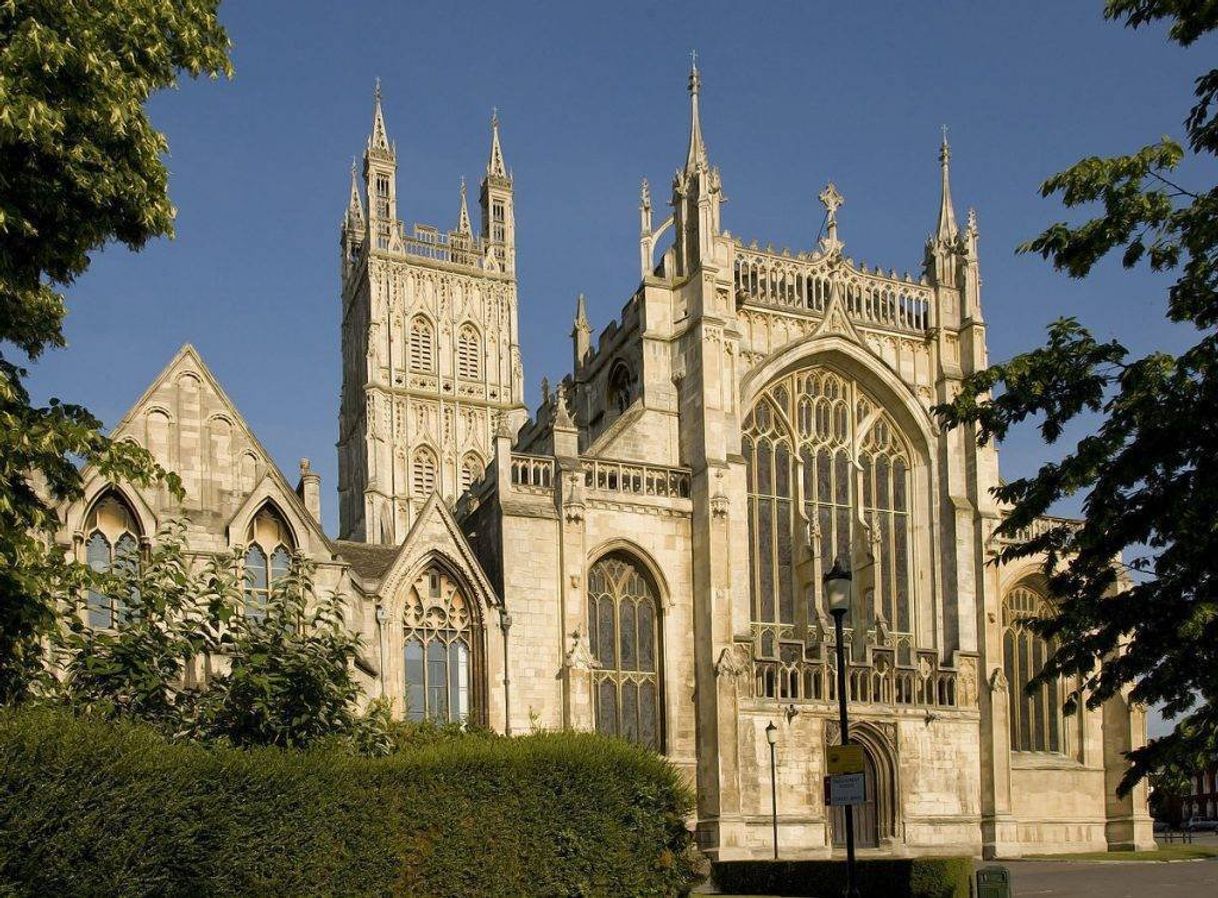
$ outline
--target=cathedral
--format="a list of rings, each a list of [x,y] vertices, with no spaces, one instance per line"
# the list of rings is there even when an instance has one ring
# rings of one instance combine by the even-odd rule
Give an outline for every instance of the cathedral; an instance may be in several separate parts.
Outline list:
[[[833,625],[821,582],[836,559],[853,569],[853,595],[845,623],[850,739],[864,747],[868,798],[854,816],[855,839],[863,857],[963,853],[988,857],[1153,846],[1144,786],[1117,798],[1125,752],[1145,742],[1144,710],[1117,695],[1098,710],[1061,713],[1070,682],[1024,691],[1051,649],[1025,625],[1052,605],[1036,560],[996,567],[998,452],[965,429],[943,431],[929,410],[957,394],[963,377],[987,364],[976,215],[958,221],[950,192],[947,138],[940,149],[941,202],[919,276],[854,262],[838,230],[842,197],[831,182],[820,195],[826,221],[817,246],[782,251],[732,234],[720,219],[723,190],[699,118],[700,72],[689,73],[689,138],[666,204],[655,210],[648,182],[641,184],[638,287],[596,335],[581,296],[573,316],[571,372],[526,409],[518,327],[513,178],[494,117],[476,232],[463,185],[456,227],[405,226],[397,206],[397,159],[378,91],[361,171],[354,170],[340,233],[342,391],[337,443],[339,534],[322,530],[320,478],[303,459],[294,483],[278,468],[193,347],[183,346],[116,427],[115,438],[135,440],[183,480],[183,503],[162,488],[134,489],[87,470],[85,498],[61,508],[61,544],[99,569],[146,548],[169,519],[184,518],[192,552],[240,551],[248,607],[257,607],[297,557],[313,561],[319,590],[339,594],[363,643],[357,669],[369,698],[388,697],[401,717],[475,722],[506,733],[565,728],[602,731],[663,752],[697,790],[693,825],[702,849],[720,860],[771,855],[770,724],[776,727],[778,849],[785,858],[842,856],[845,816],[824,802],[825,749],[839,741]],[[99,599],[86,610],[92,626],[111,627],[119,610]]]

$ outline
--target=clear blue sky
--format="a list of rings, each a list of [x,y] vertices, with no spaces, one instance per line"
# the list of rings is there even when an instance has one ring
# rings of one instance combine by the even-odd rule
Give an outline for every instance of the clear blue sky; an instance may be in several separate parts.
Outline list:
[[[1037,196],[1043,178],[1088,153],[1124,151],[1181,129],[1194,76],[1209,65],[1202,49],[1180,51],[1155,30],[1133,33],[1100,19],[1101,2],[771,3],[420,3],[262,0],[224,5],[221,14],[234,42],[234,80],[192,83],[153,98],[151,115],[170,138],[171,197],[179,209],[176,240],[158,242],[139,254],[109,248],[70,291],[69,349],[51,353],[35,367],[34,393],[84,403],[113,425],[183,342],[192,341],[291,480],[302,455],[321,473],[327,528],[334,533],[339,375],[338,223],[346,201],[349,166],[369,129],[373,80],[382,77],[387,125],[399,151],[399,211],[406,220],[452,226],[462,174],[475,189],[486,161],[490,110],[499,106],[504,148],[517,188],[521,332],[530,405],[541,376],[560,377],[570,363],[569,324],[577,291],[585,292],[597,331],[618,311],[637,283],[637,186],[646,175],[662,204],[687,140],[689,50],[697,47],[703,78],[703,130],[729,199],[723,225],[741,237],[803,249],[813,245],[823,215],[814,195],[831,178],[847,199],[839,220],[849,256],[915,272],[937,209],[940,124],[950,125],[957,214],[978,208],[991,354],[996,360],[1033,345],[1053,318],[1068,313],[1139,348],[1181,341],[1162,321],[1163,284],[1108,268],[1087,282],[1069,282],[1038,259],[1014,256],[1014,246],[1062,214],[1056,203]],[[1032,470],[1046,454],[1030,432],[1013,439],[1002,455],[1008,476]]]

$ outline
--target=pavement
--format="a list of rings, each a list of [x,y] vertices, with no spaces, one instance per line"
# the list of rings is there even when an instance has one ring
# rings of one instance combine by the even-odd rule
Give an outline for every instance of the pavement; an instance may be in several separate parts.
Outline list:
[[[1218,859],[1167,862],[1031,860],[1000,861],[1011,873],[1013,898],[1154,898],[1178,896],[1218,897]],[[1196,839],[1198,844],[1213,844],[1218,838],[1209,834]],[[751,898],[782,898],[782,896],[751,896]],[[724,895],[719,898],[745,898]]]
[[[1196,861],[1146,862],[1114,861],[1108,862],[1030,861],[1011,861],[1003,863],[1011,872],[1013,895],[1017,898],[1155,898],[1159,896],[1218,896],[1218,859]]]

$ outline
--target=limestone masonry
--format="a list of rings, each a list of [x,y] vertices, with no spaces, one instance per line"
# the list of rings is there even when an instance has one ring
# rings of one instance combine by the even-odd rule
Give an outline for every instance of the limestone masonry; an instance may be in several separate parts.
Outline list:
[[[721,226],[721,179],[702,138],[697,67],[689,74],[690,142],[672,183],[671,215],[657,222],[648,183],[641,185],[639,286],[596,340],[581,296],[574,319],[572,368],[531,417],[524,404],[518,329],[513,181],[495,117],[475,233],[463,183],[455,228],[405,227],[397,209],[397,160],[377,92],[371,133],[341,226],[342,390],[338,439],[340,536],[330,539],[320,525],[320,481],[305,460],[293,489],[190,345],[180,351],[116,428],[181,475],[187,497],[181,506],[164,491],[113,485],[89,471],[86,498],[63,508],[62,542],[95,567],[113,563],[125,546],[146,545],[169,518],[185,515],[192,551],[240,551],[251,608],[298,555],[315,561],[319,588],[342,595],[365,646],[358,667],[369,697],[390,696],[399,715],[473,721],[518,733],[534,727],[597,729],[661,749],[696,785],[699,844],[717,858],[766,857],[771,852],[768,721],[778,724],[778,812],[782,855],[818,857],[843,852],[844,821],[823,803],[824,748],[838,741],[832,628],[820,581],[836,557],[851,563],[856,590],[847,624],[851,738],[865,746],[869,801],[855,817],[863,855],[964,852],[998,856],[1153,845],[1144,789],[1116,798],[1125,751],[1145,741],[1144,711],[1117,696],[1096,712],[1060,713],[1069,682],[1024,694],[1049,649],[1025,624],[1051,603],[1035,559],[1001,568],[987,562],[995,551],[997,452],[965,430],[942,431],[928,409],[955,396],[963,376],[987,365],[976,216],[958,225],[950,193],[947,137],[940,151],[942,201],[919,278],[857,264],[846,253],[837,218],[844,201],[832,183],[820,195],[827,217],[818,246],[795,253],[740,240]],[[107,608],[89,609],[95,625],[107,626]]]

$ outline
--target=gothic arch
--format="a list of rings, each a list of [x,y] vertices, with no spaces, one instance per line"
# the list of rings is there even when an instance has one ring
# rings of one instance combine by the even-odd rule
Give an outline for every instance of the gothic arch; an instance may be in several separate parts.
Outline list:
[[[590,651],[596,660],[591,677],[593,711],[597,732],[631,741],[662,752],[665,744],[665,670],[664,609],[656,579],[638,554],[620,547],[600,554],[587,570],[584,613]]]
[[[79,520],[79,530],[84,532],[97,509],[108,498],[113,498],[121,504],[132,518],[135,525],[135,535],[143,544],[156,532],[156,522],[147,506],[139,499],[138,495],[133,495],[119,485],[104,480],[92,494],[92,498],[81,508],[81,516]]]
[[[478,583],[466,574],[461,564],[439,549],[428,550],[393,579],[393,584],[385,597],[388,601],[388,618],[391,622],[388,650],[397,660],[390,669],[398,671],[404,713],[414,718],[433,717],[443,720],[487,722],[490,685],[488,657],[489,608]]]
[[[899,767],[896,742],[896,726],[890,723],[875,723],[868,721],[855,721],[850,724],[850,743],[862,746],[871,762],[871,768],[874,772],[875,813],[876,835],[880,845],[899,840],[901,817]],[[837,745],[840,741],[840,728],[832,722],[826,729],[826,745]]]
[[[614,537],[601,542],[588,553],[588,569],[603,557],[615,552],[629,555],[642,564],[650,576],[657,591],[662,613],[673,606],[672,595],[661,568],[652,555],[635,542],[619,537]]]
[[[938,429],[923,406],[906,383],[883,361],[858,344],[838,336],[808,338],[788,345],[748,372],[742,380],[740,391],[740,408],[744,415],[770,384],[795,370],[821,365],[835,368],[863,384],[890,413],[912,441],[921,444],[914,447],[925,457],[931,456]]]

